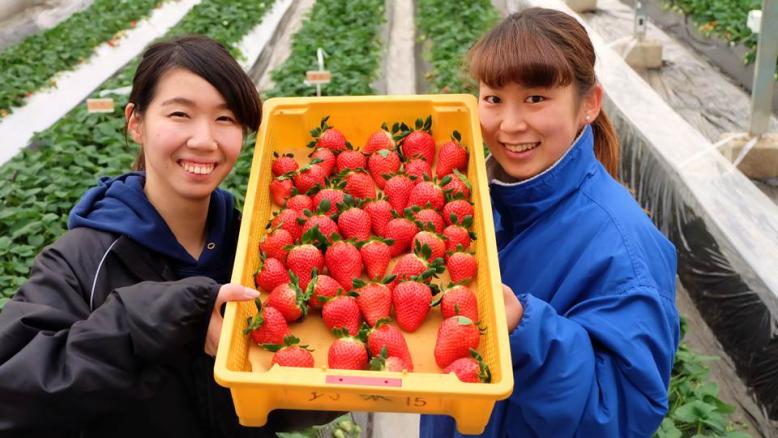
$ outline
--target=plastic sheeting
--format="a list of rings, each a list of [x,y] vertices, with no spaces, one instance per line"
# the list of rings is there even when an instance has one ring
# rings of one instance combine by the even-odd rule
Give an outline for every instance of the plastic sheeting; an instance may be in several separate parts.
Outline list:
[[[751,387],[771,418],[778,419],[778,222],[778,207],[722,156],[708,140],[679,116],[594,32],[587,28],[598,56],[597,75],[606,92],[605,106],[622,140],[622,177],[659,227],[677,246],[679,258],[679,277],[746,383]],[[529,6],[549,7],[572,13],[560,0],[520,0],[507,2],[509,12]]]
[[[694,195],[678,176],[662,162],[634,130],[627,120],[614,114],[614,123],[622,141],[622,165],[620,170],[622,178],[634,192],[637,199],[650,213],[656,224],[675,243],[678,253],[678,275],[704,318],[736,365],[738,371],[767,409],[771,418],[778,418],[778,338],[776,334],[776,314],[769,303],[775,300],[775,295],[751,268],[742,256],[729,243],[727,234],[739,230],[722,230],[708,224]],[[740,206],[747,210],[758,210],[762,204],[750,205],[744,201]]]

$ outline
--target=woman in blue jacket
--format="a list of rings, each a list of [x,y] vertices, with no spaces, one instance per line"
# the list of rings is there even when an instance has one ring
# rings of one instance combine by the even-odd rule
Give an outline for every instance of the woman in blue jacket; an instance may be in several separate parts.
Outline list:
[[[502,276],[504,284],[515,386],[512,396],[496,404],[483,437],[649,437],[656,431],[668,408],[667,392],[675,351],[679,341],[679,322],[674,302],[676,262],[675,248],[655,227],[624,186],[615,179],[618,162],[618,140],[601,107],[602,89],[594,75],[595,53],[584,28],[575,19],[561,12],[535,8],[511,15],[478,42],[470,52],[470,71],[480,83],[479,111],[483,135],[491,153],[487,161]],[[450,417],[424,416],[421,426],[422,437],[459,436]]]

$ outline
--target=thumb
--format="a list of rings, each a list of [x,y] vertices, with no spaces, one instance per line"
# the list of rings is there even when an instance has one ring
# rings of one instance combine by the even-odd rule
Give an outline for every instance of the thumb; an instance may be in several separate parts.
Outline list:
[[[222,286],[221,287],[218,293],[216,302],[219,305],[229,301],[242,301],[251,300],[259,297],[259,292],[253,289],[249,288],[237,283],[229,283]]]

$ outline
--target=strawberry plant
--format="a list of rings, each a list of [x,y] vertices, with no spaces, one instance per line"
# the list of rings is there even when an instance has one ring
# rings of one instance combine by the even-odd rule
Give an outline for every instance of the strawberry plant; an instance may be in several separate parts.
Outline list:
[[[76,13],[49,30],[30,36],[17,44],[5,49],[0,55],[0,119],[10,113],[12,107],[20,106],[28,94],[48,85],[56,85],[52,78],[56,73],[69,70],[92,55],[94,48],[104,42],[112,40],[120,31],[134,27],[136,21],[148,15],[162,0],[97,0],[86,9]]]
[[[308,18],[293,39],[290,58],[271,74],[275,84],[274,88],[266,92],[267,97],[280,96],[315,96],[316,88],[302,84],[306,71],[318,69],[316,51],[320,46],[328,55],[325,59],[325,68],[332,72],[332,82],[321,87],[322,95],[355,95],[376,94],[370,83],[376,78],[381,55],[380,44],[380,27],[384,20],[384,0],[356,0],[347,2],[335,0],[320,0],[315,3]]]
[[[129,170],[137,152],[137,146],[127,142],[123,136],[124,118],[117,112],[106,114],[88,114],[84,106],[80,104],[50,128],[36,135],[32,145],[0,167],[0,202],[3,206],[0,217],[0,296],[10,297],[26,279],[34,257],[42,248],[64,233],[67,215],[83,194],[102,175],[119,175]],[[272,5],[272,1],[257,2],[253,0],[204,0],[197,5],[170,31],[169,35],[196,33],[212,36],[237,54],[234,46],[264,15]],[[135,60],[101,86],[98,91],[130,86],[137,64]],[[124,108],[128,96],[114,95],[116,108]],[[250,149],[254,137],[247,139],[243,149]],[[0,308],[7,299],[0,298]],[[247,167],[250,161],[242,164]]]
[[[419,0],[416,5],[416,22],[420,39],[423,44],[428,43],[429,50],[426,54],[432,68],[426,75],[428,83],[426,92],[435,93],[477,93],[477,88],[469,79],[463,67],[463,61],[468,48],[499,20],[499,14],[489,0],[463,0],[456,5],[456,13],[452,13],[452,3],[444,0]]]
[[[676,354],[669,390],[669,409],[666,417],[655,434],[654,438],[680,438],[710,436],[733,438],[746,438],[750,435],[742,431],[742,425],[731,421],[728,417],[736,409],[718,398],[719,385],[709,380],[706,363],[718,357],[698,355],[682,342]],[[686,320],[681,318],[681,338],[683,338],[687,330]]]
[[[762,6],[762,0],[663,0],[663,6],[690,19],[700,33],[706,36],[716,36],[728,42],[744,44],[748,49],[744,59],[744,64],[749,64],[755,61],[758,35],[751,32],[747,25],[747,15],[750,10],[759,10]]]

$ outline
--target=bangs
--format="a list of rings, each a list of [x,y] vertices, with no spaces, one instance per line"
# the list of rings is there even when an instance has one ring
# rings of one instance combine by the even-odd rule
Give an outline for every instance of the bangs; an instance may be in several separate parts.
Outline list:
[[[468,57],[470,74],[477,80],[492,88],[501,88],[512,81],[526,88],[550,88],[558,86],[566,86],[572,83],[574,78],[574,71],[558,44],[554,44],[542,29],[536,28],[527,20],[509,20],[502,23],[479,41],[471,50]]]

